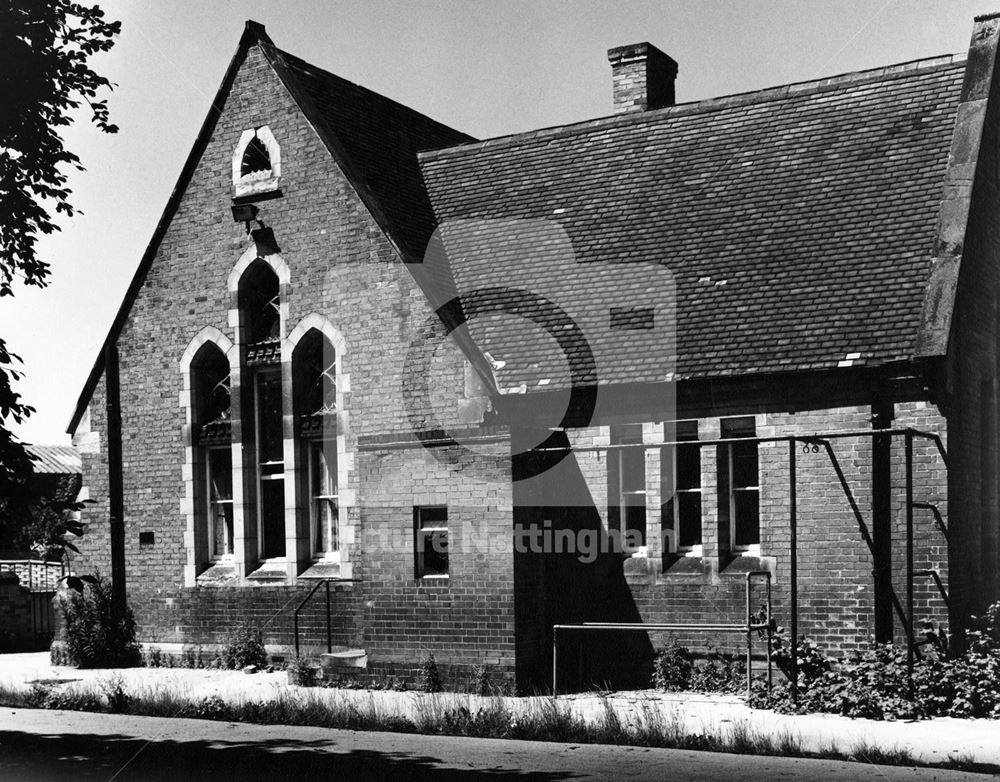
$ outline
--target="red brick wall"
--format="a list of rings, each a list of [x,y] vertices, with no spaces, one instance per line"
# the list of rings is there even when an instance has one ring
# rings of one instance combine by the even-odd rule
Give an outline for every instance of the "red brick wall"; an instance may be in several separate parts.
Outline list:
[[[286,334],[307,314],[318,311],[343,333],[346,343],[342,370],[352,378],[347,399],[349,449],[357,460],[349,488],[356,494],[358,529],[349,555],[358,584],[337,590],[334,600],[334,642],[365,646],[373,663],[388,661],[413,666],[431,649],[442,663],[472,667],[486,660],[502,670],[513,666],[509,475],[505,445],[447,464],[420,448],[359,451],[359,442],[373,439],[400,440],[411,434],[411,420],[427,419],[426,406],[408,410],[402,396],[407,349],[434,314],[396,253],[258,50],[252,47],[238,74],[215,130],[164,237],[120,338],[127,584],[143,641],[219,642],[227,627],[247,616],[268,620],[265,636],[270,643],[290,643],[291,612],[312,585],[184,588],[184,520],[180,504],[184,493],[180,358],[192,338],[207,325],[233,337],[227,277],[248,245],[243,225],[232,223],[231,154],[243,129],[268,124],[281,146],[283,197],[260,203],[261,217],[273,230],[289,272]],[[90,525],[76,569],[109,571],[104,386],[101,382],[90,401],[90,435],[78,431],[78,441],[92,443],[84,458],[85,483],[98,503],[84,513]],[[413,508],[430,496],[449,505],[449,523],[454,525],[451,579],[430,589],[415,581],[413,566]],[[431,407],[443,425],[456,423],[464,389],[464,358],[450,341],[442,339],[434,356]],[[500,539],[499,554],[467,554],[460,546],[464,523]],[[388,531],[396,533],[396,549],[366,548],[363,542]],[[139,531],[154,531],[155,544],[139,546]]]
[[[515,593],[526,605],[526,616],[518,620],[518,662],[538,681],[546,681],[551,669],[551,624],[589,621],[664,623],[741,623],[745,621],[745,573],[761,567],[773,572],[773,613],[780,625],[789,628],[789,556],[790,552],[788,444],[779,442],[759,445],[761,528],[760,558],[721,556],[717,520],[716,448],[702,449],[702,493],[704,558],[672,558],[603,556],[589,566],[564,555],[558,565],[538,557],[517,555],[528,585],[519,584]],[[798,589],[799,631],[836,656],[865,647],[873,640],[873,560],[826,451],[804,452],[801,443],[797,448]],[[674,639],[695,649],[744,650],[742,634],[710,635],[686,631],[650,635],[651,644],[643,644],[645,638],[566,635],[561,645],[568,685],[577,671],[593,677],[620,675],[607,661],[622,662],[626,650],[639,671],[648,666],[653,648]],[[550,508],[517,508],[516,518],[521,524],[539,524],[543,518],[557,518],[556,525],[578,529],[591,525],[607,529],[607,454],[577,453],[574,468],[581,484],[575,488],[565,473],[553,479],[553,493],[573,491],[593,502],[560,517]],[[756,414],[758,436],[806,435],[834,431],[871,430],[871,407],[859,406],[805,412]],[[871,437],[861,436],[830,441],[868,530],[872,528]],[[892,451],[892,528],[893,588],[905,608],[905,468],[903,438],[896,436]],[[914,500],[937,504],[947,520],[947,471],[934,445],[918,438],[914,443]],[[947,542],[927,510],[914,512],[915,570],[936,569],[948,584]],[[945,421],[936,408],[925,402],[897,403],[895,425],[945,435]],[[930,577],[916,578],[914,608],[918,626],[924,619],[947,625],[948,612]],[[574,432],[571,439],[580,445],[607,443],[607,426]],[[719,418],[699,419],[700,439],[719,437]],[[528,592],[536,584],[547,603],[534,609]],[[764,601],[762,583],[752,602],[754,610]],[[900,620],[893,618],[897,639],[905,639]],[[656,534],[650,515],[648,536]]]

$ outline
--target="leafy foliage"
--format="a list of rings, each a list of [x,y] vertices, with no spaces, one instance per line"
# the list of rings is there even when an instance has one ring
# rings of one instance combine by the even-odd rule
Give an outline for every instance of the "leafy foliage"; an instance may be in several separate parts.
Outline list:
[[[797,664],[797,679],[800,689],[808,688],[825,674],[832,670],[833,660],[823,652],[817,644],[803,636],[799,638],[796,652]],[[771,642],[772,661],[789,681],[792,677],[790,644],[786,644],[783,635],[783,628],[777,627],[772,635]]]
[[[219,659],[221,667],[231,669],[241,669],[250,666],[265,667],[268,663],[267,655],[263,641],[261,630],[246,621],[235,627],[227,639],[223,648],[219,653]]]
[[[736,692],[744,688],[746,680],[745,663],[738,654],[726,654],[714,649],[701,660],[695,661],[689,649],[674,642],[669,646],[660,650],[655,657],[652,684],[655,689],[667,691]]]
[[[802,713],[819,711],[873,719],[919,719],[942,716],[1000,718],[1000,603],[996,603],[981,617],[973,619],[967,650],[961,655],[949,658],[945,653],[946,646],[943,633],[928,631],[924,655],[914,663],[911,692],[907,677],[907,652],[890,644],[878,645],[853,657],[835,670],[830,666],[824,670],[808,661],[811,655],[815,660],[822,656],[813,644],[806,644],[805,666],[800,665],[798,698],[794,701],[788,684],[778,686],[769,698],[761,691],[755,695],[755,705]],[[803,677],[803,667],[811,673]]]
[[[13,545],[16,550],[30,550],[43,559],[57,561],[63,558],[67,550],[79,552],[74,540],[84,535],[84,526],[77,513],[88,504],[92,504],[94,500],[72,501],[31,491],[31,480],[21,494],[21,500],[6,507],[7,517],[13,532]]]
[[[671,645],[659,651],[654,658],[654,667],[652,681],[653,687],[658,690],[669,691],[680,691],[690,689],[693,666],[693,660],[690,650],[674,641]]]
[[[4,96],[5,110],[0,116],[0,179],[5,216],[0,224],[0,296],[11,295],[13,278],[18,275],[29,285],[45,286],[50,265],[35,255],[37,236],[58,230],[49,210],[73,216],[64,165],[83,170],[79,157],[65,147],[59,129],[71,124],[73,112],[84,102],[89,106],[92,121],[102,132],[117,133],[117,127],[109,123],[107,101],[98,98],[98,93],[112,89],[111,83],[88,66],[90,56],[111,49],[121,23],[105,21],[102,9],[64,0],[40,3],[29,0],[4,0],[0,6],[0,92]]]
[[[13,282],[18,277],[26,285],[45,287],[50,271],[49,264],[36,254],[38,236],[57,231],[52,212],[73,216],[65,167],[83,170],[78,156],[64,146],[60,130],[72,123],[74,111],[86,102],[93,122],[102,132],[113,133],[118,129],[109,122],[107,102],[97,96],[113,86],[88,66],[90,56],[111,49],[121,23],[104,21],[103,11],[65,0],[0,0],[0,93],[3,97],[3,109],[0,113],[0,261],[0,298],[13,295]],[[60,548],[65,541],[67,505],[51,506],[31,488],[32,459],[8,427],[21,423],[35,411],[12,387],[21,376],[20,359],[0,338],[0,495],[3,499],[0,518],[12,527],[32,520],[40,526],[37,541]]]
[[[72,577],[66,581],[71,588],[59,593],[58,608],[61,613],[65,635],[65,647],[70,663],[82,668],[125,667],[137,665],[140,660],[139,646],[136,642],[136,625],[131,609],[126,606],[123,617],[115,621],[111,607],[112,585],[96,574],[92,576]]]

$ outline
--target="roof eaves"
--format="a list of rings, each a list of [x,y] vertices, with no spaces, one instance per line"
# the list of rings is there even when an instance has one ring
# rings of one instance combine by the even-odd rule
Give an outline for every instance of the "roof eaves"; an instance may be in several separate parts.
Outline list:
[[[237,48],[183,167],[125,295],[79,397],[66,431],[70,434],[74,433],[87,408],[104,368],[104,357],[106,349],[117,342],[132,306],[140,290],[160,244],[180,203],[182,197],[212,134],[221,112],[221,108],[249,48],[263,40],[268,40],[264,26],[248,19]]]
[[[461,331],[454,330],[454,324],[448,322],[438,307],[429,281],[424,274],[417,272],[422,266],[423,259],[418,253],[420,248],[408,247],[401,232],[381,206],[376,195],[370,191],[350,157],[323,118],[322,114],[287,62],[283,53],[269,39],[260,46],[266,58],[342,171],[395,250],[416,283],[455,339],[463,353],[486,383],[493,388],[492,377],[486,368],[488,363],[477,344]],[[362,87],[364,91],[380,99],[389,100],[409,112],[418,113],[412,109]]]
[[[348,181],[373,217],[387,239],[402,258],[409,258],[413,250],[407,247],[401,232],[381,206],[377,198],[364,183],[364,179],[340,142],[324,120],[322,114],[285,59],[283,54],[266,35],[260,42],[260,47],[272,69],[287,89],[307,120],[345,175]]]

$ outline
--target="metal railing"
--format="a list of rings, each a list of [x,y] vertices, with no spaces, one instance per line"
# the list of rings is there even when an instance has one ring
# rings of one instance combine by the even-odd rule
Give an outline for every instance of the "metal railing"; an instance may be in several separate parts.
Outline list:
[[[769,693],[772,685],[772,660],[771,656],[773,629],[771,610],[771,572],[756,569],[746,573],[746,622],[741,624],[731,623],[636,623],[586,622],[579,624],[553,624],[552,675],[552,695],[558,695],[558,645],[559,631],[592,631],[635,632],[745,632],[747,646],[746,657],[747,697],[751,696],[753,667],[752,660],[752,640],[754,632],[763,632],[766,638],[767,688]],[[766,596],[764,622],[756,622],[752,609],[752,581],[753,577],[764,577],[766,582]]]
[[[356,583],[359,579],[329,578],[319,580],[299,604],[293,614],[294,649],[296,657],[300,656],[299,633],[299,617],[302,610],[315,594],[321,586],[325,586],[326,632],[327,653],[332,652],[331,598],[331,584],[342,583]]]

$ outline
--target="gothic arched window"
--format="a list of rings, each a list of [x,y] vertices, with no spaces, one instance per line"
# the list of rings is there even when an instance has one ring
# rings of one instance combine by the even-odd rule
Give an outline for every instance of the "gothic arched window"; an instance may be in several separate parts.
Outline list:
[[[303,481],[304,497],[308,501],[310,534],[314,556],[336,559],[340,551],[340,512],[338,473],[337,382],[337,354],[330,340],[315,327],[303,336],[292,355],[294,405],[299,456],[306,468]]]
[[[191,363],[192,417],[192,440],[195,450],[194,469],[200,477],[195,497],[208,545],[209,556],[216,559],[233,553],[233,481],[231,435],[230,392],[230,369],[228,360],[218,345],[209,342],[200,349]]]

